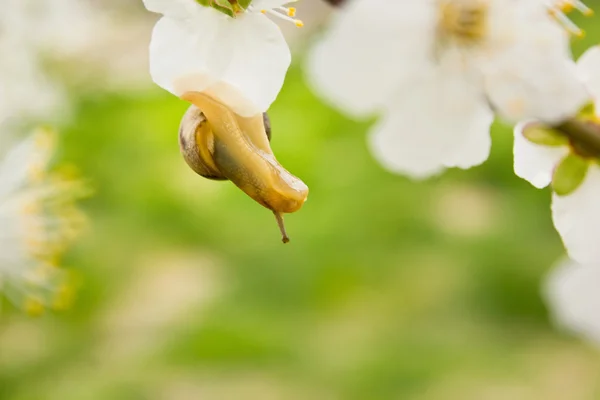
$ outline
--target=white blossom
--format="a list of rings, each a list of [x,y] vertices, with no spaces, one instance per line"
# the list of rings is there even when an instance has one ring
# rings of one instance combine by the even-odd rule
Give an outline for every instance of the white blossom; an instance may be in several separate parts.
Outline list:
[[[18,121],[23,117],[38,119],[50,119],[59,106],[64,103],[64,94],[60,86],[50,77],[46,74],[36,54],[26,49],[21,42],[8,35],[0,38],[0,124]]]
[[[211,8],[203,6],[194,0],[143,0],[148,10],[164,15],[155,26],[150,46],[150,71],[154,81],[160,86],[178,96],[190,91],[203,92],[225,104],[240,116],[249,117],[266,111],[279,93],[291,60],[289,48],[278,26],[265,16],[275,15],[301,26],[301,22],[292,18],[296,10],[283,7],[290,0],[254,0],[248,9],[232,17]]]
[[[74,200],[85,194],[83,185],[77,181],[57,173],[48,173],[48,166],[53,153],[53,137],[48,131],[40,131],[31,137],[19,143],[4,154],[0,161],[0,290],[17,305],[23,307],[31,312],[38,312],[47,307],[62,307],[69,289],[66,285],[66,273],[57,266],[62,253],[77,235],[83,224],[83,217],[74,205]]]
[[[600,266],[598,262],[592,265],[581,265],[569,260],[564,260],[549,274],[543,287],[543,294],[551,315],[555,323],[564,330],[580,335],[600,345],[600,289]]]
[[[3,35],[18,39],[26,49],[36,48],[34,51],[63,55],[67,55],[79,51],[95,39],[104,23],[105,15],[98,7],[94,7],[90,0],[3,0],[0,16],[0,25]]]
[[[48,72],[46,62],[51,59],[57,61],[80,50],[98,35],[100,15],[87,0],[3,0],[0,10],[0,123],[21,123],[23,119],[56,120],[65,111],[66,97],[62,85]]]
[[[582,183],[578,188],[568,195],[561,195],[553,194],[552,214],[555,226],[560,234],[571,258],[583,264],[597,263],[600,259],[600,248],[598,240],[600,236],[600,165],[597,159],[592,157],[586,159],[589,167]],[[549,185],[556,168],[566,155],[573,151],[571,144],[567,142],[562,146],[545,146],[533,143],[524,137],[523,131],[529,124],[521,123],[515,130],[514,157],[514,166],[516,174],[540,189]],[[600,118],[600,45],[589,50],[580,59],[577,65],[580,75],[584,80],[590,96],[596,100],[595,113]]]
[[[448,167],[468,168],[487,160],[491,144],[489,130],[495,113],[510,121],[533,118],[549,121],[558,121],[579,109],[586,97],[584,89],[574,74],[569,45],[569,33],[555,19],[565,20],[554,2],[536,0],[349,0],[334,19],[332,28],[316,46],[309,60],[309,73],[315,90],[334,105],[355,116],[381,115],[381,119],[371,132],[370,143],[375,156],[391,171],[421,178],[435,174]]]

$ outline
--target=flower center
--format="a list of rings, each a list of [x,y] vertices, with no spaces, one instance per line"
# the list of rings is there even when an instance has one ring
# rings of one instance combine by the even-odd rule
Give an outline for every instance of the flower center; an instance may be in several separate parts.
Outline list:
[[[299,27],[303,27],[304,23],[300,20],[294,18],[296,14],[296,8],[292,7],[285,7],[281,6],[261,9],[256,6],[252,5],[252,0],[194,0],[199,4],[206,7],[210,7],[231,17],[235,18],[247,12],[267,14],[292,23]]]
[[[485,36],[487,31],[488,13],[489,4],[487,0],[441,0],[439,6],[439,15],[438,28],[443,40],[453,40],[461,44],[475,44],[481,41]]]
[[[569,19],[568,14],[573,11],[576,10],[580,12],[585,16],[593,16],[593,10],[588,7],[580,0],[548,0],[548,11],[552,17],[558,21],[564,28],[569,33],[578,37],[583,37],[586,33]]]

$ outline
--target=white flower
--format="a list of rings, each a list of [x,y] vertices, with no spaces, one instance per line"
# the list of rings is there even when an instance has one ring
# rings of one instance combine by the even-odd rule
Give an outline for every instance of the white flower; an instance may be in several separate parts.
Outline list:
[[[587,159],[589,166],[582,184],[570,194],[561,196],[554,193],[552,208],[554,224],[561,236],[571,258],[583,264],[597,263],[600,259],[600,165],[597,160],[592,157]],[[515,128],[514,161],[515,173],[522,178],[527,180],[538,188],[547,187],[551,182],[555,169],[559,164],[569,153],[573,152],[572,145],[565,141],[565,146],[545,146],[533,143],[523,136],[523,130],[529,125],[523,122]],[[590,94],[596,101],[595,110],[600,121],[600,45],[589,50],[580,59],[577,65],[580,75],[585,81]]]
[[[512,121],[533,117],[549,121],[557,121],[577,111],[585,98],[585,92],[575,76],[569,48],[568,34],[549,13],[548,1],[538,0],[352,0],[335,17],[332,29],[316,47],[309,61],[310,76],[316,90],[333,104],[352,114],[360,116],[379,114],[383,117],[371,133],[370,144],[377,158],[390,170],[419,178],[429,176],[449,167],[467,168],[481,163],[488,158],[490,147],[489,129],[495,113]]]
[[[35,48],[33,52],[42,51],[51,52],[54,57],[57,52],[61,55],[73,53],[80,50],[96,39],[104,21],[104,13],[97,7],[93,6],[90,0],[2,0],[2,11],[0,15],[0,24],[3,34],[19,39],[22,45],[28,49]]]
[[[22,117],[46,119],[52,118],[59,105],[64,103],[64,95],[59,85],[49,78],[43,69],[37,56],[25,48],[21,42],[7,35],[0,38],[0,124],[9,120],[13,122],[19,122]]]
[[[600,266],[598,262],[593,265],[580,265],[570,260],[564,260],[547,277],[543,290],[543,294],[550,312],[556,324],[568,331],[581,335],[587,339],[600,344]]]
[[[47,132],[41,131],[11,149],[0,158],[0,291],[15,303],[31,312],[38,312],[47,307],[62,307],[68,293],[65,272],[56,266],[62,253],[79,232],[84,219],[74,205],[74,200],[84,194],[82,185],[78,182],[56,174],[46,174],[47,167],[53,153],[52,136]]]
[[[291,60],[289,48],[278,26],[267,18],[264,14],[276,15],[301,25],[300,21],[292,19],[295,10],[282,7],[290,0],[254,0],[249,8],[233,18],[209,7],[202,6],[195,0],[143,0],[148,10],[165,15],[154,28],[150,49],[150,71],[154,81],[163,88],[178,96],[190,91],[204,92],[225,104],[240,116],[249,117],[266,111],[279,93]]]
[[[97,13],[92,11],[89,3],[84,0],[54,0],[50,1],[30,0],[3,0],[0,15],[0,123],[13,122],[20,124],[24,118],[31,119],[56,120],[65,109],[66,97],[61,87],[46,70],[44,62],[51,58],[58,59],[65,55],[79,50],[98,34]]]

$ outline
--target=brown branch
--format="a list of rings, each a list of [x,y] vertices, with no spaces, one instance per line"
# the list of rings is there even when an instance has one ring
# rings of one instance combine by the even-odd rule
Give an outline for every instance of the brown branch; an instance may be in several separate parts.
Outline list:
[[[330,4],[331,5],[338,7],[343,5],[343,3],[347,0],[325,0],[325,2]]]
[[[567,136],[577,151],[579,150],[589,156],[600,157],[600,124],[589,121],[573,119],[570,119],[556,126],[555,128]]]

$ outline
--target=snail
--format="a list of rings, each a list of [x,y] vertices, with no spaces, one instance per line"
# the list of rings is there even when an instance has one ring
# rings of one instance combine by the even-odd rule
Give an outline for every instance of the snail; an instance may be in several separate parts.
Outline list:
[[[209,96],[198,92],[187,92],[181,98],[192,103],[182,119],[179,132],[180,150],[188,166],[200,176],[214,180],[229,180],[258,203],[273,211],[282,235],[283,244],[290,242],[283,221],[283,213],[293,213],[302,207],[308,196],[308,188],[301,180],[290,173],[279,164],[270,147],[271,132],[269,119],[266,113],[247,118],[237,115],[226,106]]]

